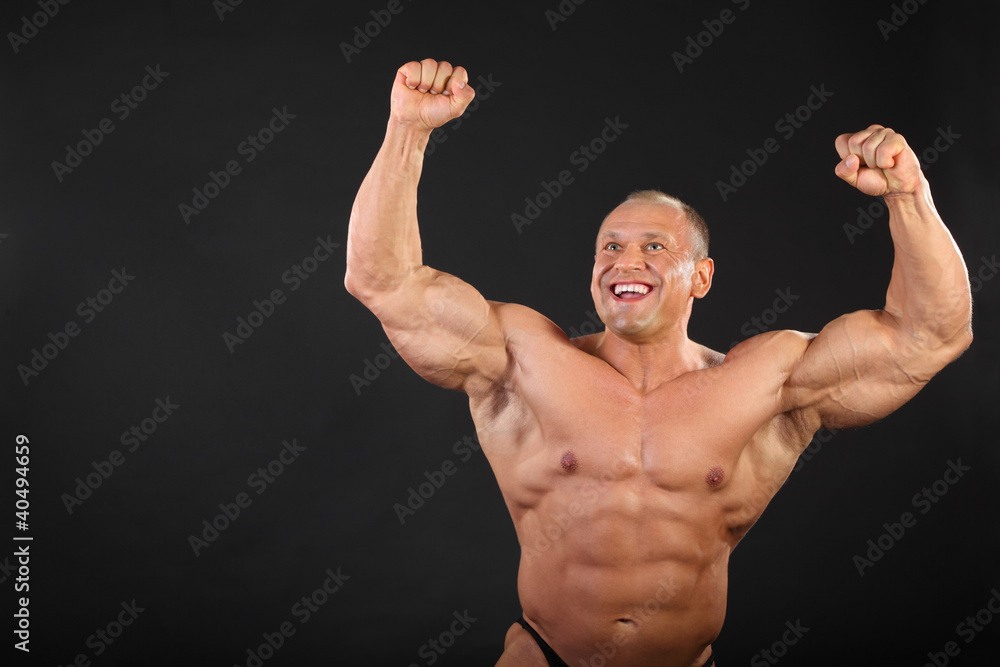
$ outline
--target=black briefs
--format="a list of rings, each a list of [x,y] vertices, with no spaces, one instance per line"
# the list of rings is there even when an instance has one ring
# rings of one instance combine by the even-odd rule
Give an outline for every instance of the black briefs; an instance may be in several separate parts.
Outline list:
[[[535,630],[526,621],[522,615],[516,622],[529,632],[540,648],[550,667],[569,667],[555,652]],[[702,667],[713,667],[715,660],[713,651]]]
[[[569,667],[555,652],[535,630],[526,621],[522,615],[517,622],[530,633],[542,651],[550,667]]]

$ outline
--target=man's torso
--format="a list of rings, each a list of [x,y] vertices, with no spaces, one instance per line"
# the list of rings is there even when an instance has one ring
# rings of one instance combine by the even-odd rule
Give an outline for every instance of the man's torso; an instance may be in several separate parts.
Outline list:
[[[728,556],[793,469],[800,448],[812,437],[791,416],[778,412],[782,384],[801,347],[801,337],[784,331],[767,334],[738,345],[726,358],[703,347],[700,367],[650,389],[638,389],[594,352],[602,334],[570,342],[562,332],[535,312],[518,306],[500,306],[512,365],[490,394],[470,401],[481,442],[513,519],[522,551],[517,587],[525,616],[569,664],[614,652],[617,664],[691,664],[716,637],[725,618]]]

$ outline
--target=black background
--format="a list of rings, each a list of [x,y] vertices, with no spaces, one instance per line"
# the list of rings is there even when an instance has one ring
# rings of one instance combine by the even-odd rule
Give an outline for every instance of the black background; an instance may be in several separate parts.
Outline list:
[[[589,323],[592,241],[601,217],[632,189],[657,186],[694,204],[709,221],[717,270],[712,294],[694,307],[691,338],[725,351],[784,289],[799,297],[772,325],[815,332],[840,313],[882,306],[893,255],[884,215],[860,236],[844,231],[872,201],[834,177],[834,137],[878,121],[903,133],[918,153],[930,148],[927,171],[936,202],[977,281],[974,346],[897,413],[872,426],[819,441],[732,557],[727,622],[715,646],[720,665],[767,664],[759,653],[781,639],[787,620],[810,628],[780,661],[795,665],[922,664],[952,640],[962,649],[954,665],[997,664],[1000,618],[967,644],[955,626],[984,607],[999,583],[997,515],[998,294],[995,264],[1000,183],[995,5],[910,1],[912,16],[886,39],[879,27],[895,11],[890,3],[698,3],[646,5],[589,0],[553,29],[545,13],[559,5],[410,1],[349,63],[341,49],[386,3],[243,2],[221,18],[211,2],[69,2],[15,53],[7,38],[3,48],[1,259],[3,435],[12,482],[14,435],[30,437],[30,531],[30,547],[31,654],[10,650],[18,664],[70,664],[81,652],[98,665],[247,664],[247,652],[287,620],[297,629],[267,665],[430,665],[425,643],[448,629],[454,611],[477,619],[435,664],[492,665],[518,609],[515,586],[519,546],[482,453],[463,462],[452,446],[474,431],[463,396],[429,386],[380,347],[386,339],[376,319],[343,289],[344,245],[352,200],[382,140],[394,70],[406,61],[430,56],[466,66],[481,102],[426,160],[419,207],[426,263],[466,279],[488,298],[533,306],[567,330]],[[188,225],[177,209],[233,158],[243,170]],[[288,299],[231,353],[222,337],[277,287]],[[402,526],[393,508],[448,459],[458,470]],[[854,561],[906,510],[917,515],[916,525],[860,576]],[[565,168],[575,180],[520,234],[510,219]],[[242,491],[253,501],[196,557],[188,540]],[[724,202],[716,184],[771,136],[778,150]],[[180,407],[134,452],[122,446],[119,435],[151,416],[155,400],[168,398]],[[63,498],[116,449],[125,461],[70,515]],[[258,496],[247,479],[293,438],[306,449]],[[350,579],[303,625],[290,610],[337,568]],[[87,639],[134,599],[145,611],[98,657]],[[18,370],[71,320],[81,331],[26,385]],[[59,181],[52,166],[107,116],[116,128]],[[117,119],[110,104],[158,65],[169,74],[124,120]],[[319,236],[341,246],[294,292],[280,276],[313,251]],[[136,278],[90,323],[76,311],[122,267]],[[925,515],[910,500],[958,460],[971,468]],[[728,7],[736,18],[680,72],[672,57]],[[296,116],[251,163],[236,148],[268,123],[275,107]],[[812,85],[834,93],[790,138],[776,131],[775,122],[807,101]],[[582,173],[569,155],[599,135],[607,117],[628,126]],[[0,29],[19,32],[36,2],[7,2]],[[13,541],[0,550],[2,589],[14,608]],[[960,137],[937,153],[933,141],[949,130]],[[14,512],[13,485],[3,503]]]

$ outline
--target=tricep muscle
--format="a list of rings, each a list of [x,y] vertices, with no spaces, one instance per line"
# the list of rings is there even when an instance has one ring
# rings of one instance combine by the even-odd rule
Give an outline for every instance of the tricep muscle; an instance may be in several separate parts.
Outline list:
[[[391,342],[406,362],[423,378],[441,387],[472,392],[502,376],[507,365],[507,356],[503,333],[494,307],[473,287],[452,275],[421,265],[390,291],[372,295],[364,303],[380,320]]]

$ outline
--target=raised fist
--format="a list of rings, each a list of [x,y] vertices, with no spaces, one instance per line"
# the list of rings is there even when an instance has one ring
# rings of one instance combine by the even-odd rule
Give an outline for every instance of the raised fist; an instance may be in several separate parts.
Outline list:
[[[410,62],[399,68],[392,90],[391,101],[391,116],[398,122],[417,125],[430,131],[462,115],[475,95],[474,89],[468,85],[468,74],[463,67],[454,67],[448,62],[425,59],[419,62]]]
[[[915,192],[921,184],[921,169],[916,155],[902,136],[889,128],[875,124],[860,132],[844,134],[837,137],[835,144],[842,161],[836,166],[835,174],[861,191],[873,196],[903,194]]]

